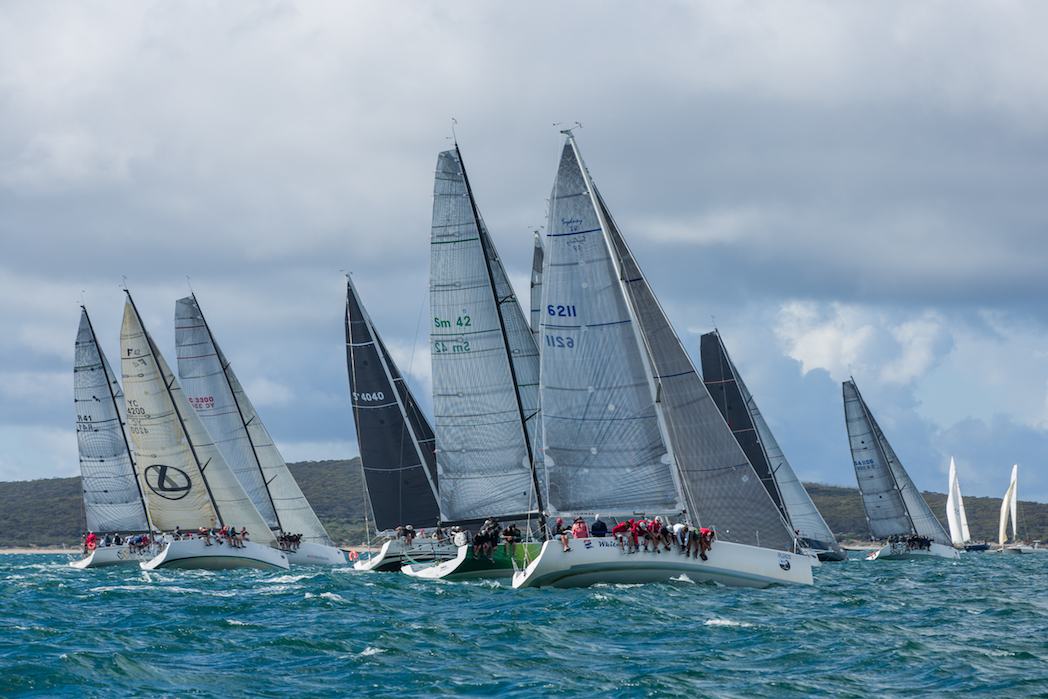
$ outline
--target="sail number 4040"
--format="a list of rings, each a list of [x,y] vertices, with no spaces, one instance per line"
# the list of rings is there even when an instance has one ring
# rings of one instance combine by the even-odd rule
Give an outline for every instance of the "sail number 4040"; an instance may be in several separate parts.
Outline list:
[[[367,402],[384,400],[384,393],[382,392],[359,393],[353,392],[352,396],[354,401],[360,401]]]

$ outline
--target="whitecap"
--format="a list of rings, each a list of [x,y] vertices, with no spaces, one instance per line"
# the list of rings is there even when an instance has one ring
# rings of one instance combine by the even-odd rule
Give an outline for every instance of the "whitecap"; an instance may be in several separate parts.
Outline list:
[[[381,653],[386,651],[382,649],[375,648],[368,646],[359,655],[360,657],[364,657]]]
[[[707,626],[736,627],[752,627],[753,624],[724,619],[714,618],[705,621],[703,625]]]

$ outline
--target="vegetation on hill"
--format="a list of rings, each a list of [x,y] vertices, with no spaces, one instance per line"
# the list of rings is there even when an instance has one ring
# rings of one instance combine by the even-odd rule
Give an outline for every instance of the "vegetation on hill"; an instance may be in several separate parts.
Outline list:
[[[14,482],[0,482],[0,547],[51,546],[78,546],[84,525],[80,477]],[[332,538],[341,546],[358,544],[364,541],[364,492],[360,459],[289,463],[289,468]],[[857,489],[817,484],[804,484],[827,523],[840,541],[869,539],[870,535]],[[964,501],[972,536],[975,541],[996,541],[1001,502],[999,498],[966,497]],[[1023,539],[1048,541],[1048,504],[1019,502],[1019,534]],[[923,496],[945,527],[945,494],[925,492]]]

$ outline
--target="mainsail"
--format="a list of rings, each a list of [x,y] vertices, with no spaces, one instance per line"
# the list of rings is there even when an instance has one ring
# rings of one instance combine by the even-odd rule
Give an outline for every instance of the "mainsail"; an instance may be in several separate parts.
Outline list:
[[[245,490],[271,530],[301,534],[304,541],[330,546],[334,544],[297,484],[230,365],[214,338],[193,295],[176,301],[176,346],[179,376],[185,393]]]
[[[247,528],[253,542],[275,545],[275,538],[188,401],[177,380],[141,323],[137,310],[128,294],[121,334],[122,375],[125,389],[125,401],[131,439],[135,447],[135,459],[153,524],[163,530],[190,529],[228,525]]]
[[[535,247],[533,255],[531,278],[531,313],[530,318],[532,331],[538,344],[542,314],[542,284],[544,257],[544,250],[540,234],[536,230],[534,241]]]
[[[75,347],[74,376],[74,396],[77,419],[77,434],[86,520],[88,530],[100,532],[118,532],[147,531],[148,518],[121,416],[124,409],[124,395],[119,383],[96,339],[86,308],[83,307]]]
[[[947,519],[952,543],[956,546],[960,546],[971,539],[970,533],[958,480],[954,459],[951,458],[949,473],[949,488],[946,506]]]
[[[714,400],[764,484],[767,491],[793,529],[813,548],[843,553],[833,534],[793,470],[752,396],[730,358],[719,332],[703,334],[699,342],[703,378]]]
[[[533,454],[538,408],[538,347],[475,203],[458,149],[439,154],[435,179],[431,247],[430,293],[432,322],[430,330],[435,424],[442,514],[452,521],[467,521],[493,516],[510,519],[541,511]]]
[[[544,273],[541,397],[551,506],[567,511],[679,513],[685,510],[706,525],[716,525],[724,535],[738,542],[783,549],[793,542],[788,528],[723,420],[590,178],[570,133],[564,148],[552,196]]]
[[[846,422],[853,462],[864,507],[872,535],[876,538],[917,535],[927,537],[938,543],[949,546],[950,538],[905,471],[862,398],[853,379],[843,383],[843,392]]]
[[[1010,484],[1002,502],[999,530],[999,541],[1002,546],[1007,542],[1007,526],[1010,516],[1012,527],[1012,539],[1017,541],[1017,463],[1013,468],[1011,475]]]
[[[440,517],[437,498],[438,480],[434,451],[433,431],[407,386],[372,323],[357,294],[351,279],[347,274],[346,345],[351,401],[369,504],[378,530],[388,530],[401,525],[432,526]]]

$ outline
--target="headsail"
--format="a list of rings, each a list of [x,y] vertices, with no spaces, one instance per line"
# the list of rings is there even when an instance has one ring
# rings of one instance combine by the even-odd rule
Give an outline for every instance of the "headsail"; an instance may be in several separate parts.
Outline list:
[[[929,538],[941,544],[950,545],[950,539],[902,466],[862,398],[853,379],[843,383],[843,391],[846,422],[853,462],[868,521],[874,538],[915,534]]]
[[[539,342],[540,325],[542,318],[542,286],[544,255],[544,250],[541,237],[536,230],[534,242],[535,246],[533,257],[531,280],[531,313],[530,318],[532,331],[536,338],[536,343]]]
[[[125,390],[125,402],[136,461],[153,524],[163,530],[188,529],[226,525],[247,528],[253,543],[275,544],[275,539],[187,399],[178,382],[143,326],[129,293],[121,333],[122,374]]]
[[[752,396],[730,358],[718,331],[701,336],[700,345],[703,378],[714,400],[764,484],[769,495],[780,507],[791,527],[813,548],[844,553],[833,534],[793,470]]]
[[[146,511],[121,417],[124,410],[124,395],[119,383],[97,341],[85,307],[82,311],[75,347],[74,376],[74,396],[77,418],[77,434],[87,528],[92,531],[107,532],[147,531],[148,527]]]
[[[351,400],[368,499],[377,529],[386,530],[402,525],[432,526],[440,517],[437,501],[438,479],[435,460],[433,430],[421,411],[373,325],[358,297],[351,279],[347,276],[346,346]]]
[[[184,391],[257,509],[272,530],[302,535],[304,541],[330,546],[334,545],[294,479],[243,388],[214,338],[193,295],[176,301],[176,346],[179,375]]]
[[[999,541],[1002,546],[1007,542],[1007,526],[1010,514],[1012,529],[1012,539],[1017,541],[1017,463],[1013,468],[1011,475],[1010,484],[1002,502],[999,530]]]
[[[956,470],[954,459],[951,457],[949,472],[949,488],[946,507],[948,524],[952,543],[956,546],[962,545],[971,538]]]
[[[435,424],[442,514],[452,521],[480,519],[490,516],[512,518],[540,512],[533,456],[538,408],[538,347],[474,201],[458,148],[439,154],[435,179],[431,247],[430,299],[432,320],[430,329]]]

